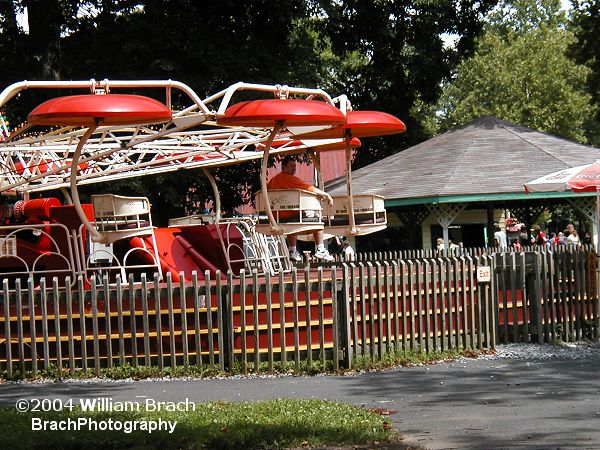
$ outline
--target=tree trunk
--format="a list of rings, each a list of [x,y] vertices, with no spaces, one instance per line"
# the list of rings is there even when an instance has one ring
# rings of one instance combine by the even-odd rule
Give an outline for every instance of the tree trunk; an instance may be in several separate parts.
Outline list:
[[[31,55],[38,64],[39,70],[37,75],[44,79],[60,79],[60,40],[62,17],[62,13],[60,4],[58,0],[26,0],[22,3],[27,8],[29,29],[29,43]]]
[[[16,12],[14,1],[8,0],[0,0],[0,16],[4,17],[0,24],[0,29],[3,29],[4,33],[9,37],[14,38],[18,33],[18,28]]]

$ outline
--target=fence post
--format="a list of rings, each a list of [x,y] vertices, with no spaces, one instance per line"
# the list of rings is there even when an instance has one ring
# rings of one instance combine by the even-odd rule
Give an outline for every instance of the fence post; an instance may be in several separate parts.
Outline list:
[[[104,306],[104,314],[105,334],[107,338],[105,346],[107,354],[107,367],[112,369],[113,365],[112,338],[112,330],[110,308],[111,310],[111,297],[109,285],[108,275],[103,276]],[[58,285],[56,285],[56,291],[55,300],[58,296]],[[56,328],[59,331],[59,324],[57,321]],[[148,357],[148,363],[145,365],[150,365],[150,360]]]
[[[541,312],[541,299],[540,295],[541,285],[541,277],[540,273],[542,269],[540,259],[542,255],[538,252],[533,252],[533,273],[530,272],[529,276],[527,276],[527,290],[530,303],[529,315],[529,319],[531,322],[529,327],[525,327],[528,318],[525,315],[527,311],[525,307],[523,312],[524,330],[528,328],[531,337],[530,341],[537,340],[538,343],[543,343],[542,319]],[[524,331],[524,338],[527,338],[527,334]],[[524,297],[524,302],[527,300]]]
[[[235,356],[234,351],[234,334],[233,311],[233,296],[234,292],[233,277],[232,271],[230,270],[227,277],[228,294],[224,297],[224,309],[226,314],[225,316],[227,319],[225,339],[224,345],[227,350],[228,356],[226,360],[229,364],[228,369],[231,370],[234,365],[234,360]]]
[[[596,289],[596,292],[590,293],[591,297],[593,300],[593,321],[594,333],[593,335],[595,339],[600,339],[600,261],[597,255],[594,260],[595,262],[595,273],[596,281],[595,285]],[[600,248],[595,250],[600,254]]]
[[[400,322],[399,318],[400,310],[399,304],[400,300],[399,289],[399,277],[398,268],[399,264],[398,261],[392,261],[392,283],[393,297],[392,299],[393,303],[394,331],[393,337],[394,345],[394,352],[400,352]]]
[[[198,278],[198,274],[195,269],[192,273],[192,293],[194,325],[194,354],[196,355],[195,360],[196,366],[199,367],[202,365],[202,357],[200,333],[200,303]],[[156,304],[160,304],[160,296],[155,295],[155,300]],[[154,288],[157,289],[156,283]],[[157,312],[160,308],[156,308]]]
[[[117,311],[117,325],[119,340],[119,365],[124,366],[127,358],[125,352],[124,327],[123,296],[123,288],[121,284],[121,274],[116,274],[116,287],[117,291],[116,295]],[[162,372],[163,367],[162,336],[162,328],[157,319],[157,343],[159,343],[158,348],[159,367]],[[160,318],[160,313],[157,311],[157,318]],[[155,284],[157,279],[155,276]]]
[[[141,273],[141,282],[142,286],[141,291],[142,300],[143,336],[144,358],[144,364],[147,368],[151,365],[150,346],[150,337],[149,313],[148,304],[149,300],[147,278],[145,273]],[[185,318],[185,303],[183,282],[181,282],[180,295],[182,304],[182,323],[184,323]],[[108,277],[104,276],[104,288],[106,305],[109,305],[110,301],[110,292],[108,286]],[[105,320],[107,332],[107,336],[110,336],[109,330],[110,328],[110,312],[108,307],[106,310],[107,311]],[[184,338],[184,345],[186,345],[186,341],[185,334],[187,330],[185,324],[182,324],[182,331]],[[187,359],[187,346],[184,346],[184,362]],[[108,348],[111,345],[109,337],[108,342]],[[108,367],[112,367],[111,363]]]
[[[227,301],[228,295],[223,295],[223,289],[221,281],[221,274],[217,273],[215,277],[217,318],[217,328],[218,332],[217,337],[217,342],[219,357],[219,366],[221,371],[225,371],[227,366],[228,356],[228,352],[226,344],[227,328]],[[230,274],[228,271],[228,278]]]
[[[23,303],[21,281],[18,277],[15,282],[15,290],[17,314],[17,335],[19,340],[18,349],[19,358],[21,370],[23,373],[25,370],[25,353],[24,332]],[[67,277],[66,286],[70,286],[69,281],[69,277]],[[69,288],[67,288],[67,292],[70,292]],[[71,338],[71,343],[73,341]]]
[[[496,277],[493,275],[496,274],[495,265],[495,260],[493,255],[488,255],[487,258],[489,262],[491,270],[492,275],[490,283],[490,307],[491,311],[490,318],[491,323],[490,330],[490,340],[488,345],[491,349],[495,349],[498,332],[498,307],[497,309],[498,301],[498,293],[497,288]]]
[[[92,277],[91,282],[91,291],[92,313],[92,322],[93,344],[94,368],[96,376],[100,376],[100,368],[99,341],[98,312],[98,299],[96,281],[94,277]],[[45,286],[44,279],[42,279],[42,291],[45,291]],[[43,299],[43,300],[45,304],[45,299]],[[136,353],[136,359],[137,357],[137,351]]]
[[[34,288],[35,282],[32,276],[27,279],[27,294],[29,310],[29,323],[30,341],[31,351],[32,371],[33,375],[37,375],[38,367],[37,342],[37,337],[35,317],[35,293]],[[83,336],[82,340],[83,344],[82,357],[83,364],[87,364],[87,360],[85,350],[85,325],[83,325]],[[82,305],[80,317],[84,318],[83,307]],[[81,281],[80,293],[83,289],[83,282]],[[84,366],[84,371],[87,370],[87,366]],[[85,320],[81,319],[84,324],[85,324]],[[83,301],[80,302],[83,306]]]
[[[11,343],[10,312],[10,303],[9,301],[10,297],[8,279],[3,279],[3,295],[4,317],[5,334],[6,354],[6,359],[7,363],[6,367],[8,378],[11,378],[13,375],[13,369],[11,347]],[[0,365],[0,371],[2,368]]]
[[[279,271],[278,278],[279,309],[280,329],[280,360],[282,367],[285,367],[287,362],[286,345],[286,323],[285,312],[286,308],[285,303],[285,284],[283,271]],[[242,271],[240,271],[240,279],[241,275]]]
[[[242,373],[247,374],[248,370],[247,338],[246,313],[246,274],[245,269],[241,269],[239,273],[240,283],[240,333],[241,361]],[[285,325],[281,325],[281,329],[285,332]],[[282,350],[282,355],[285,355],[284,350]],[[282,349],[286,348],[282,344]],[[280,311],[283,311],[283,306],[282,308]],[[284,314],[283,312],[279,314]],[[280,288],[281,290],[281,283]]]
[[[73,328],[72,293],[70,279],[69,275],[65,279],[65,296],[67,320],[68,351],[69,357],[69,372],[74,374],[75,368],[74,333]],[[19,346],[20,344],[19,353],[22,361],[23,352],[21,349],[23,342],[22,325],[19,330]],[[19,319],[19,325],[21,322],[20,312],[21,306],[20,301],[20,297],[18,297],[17,304],[17,312]],[[17,295],[20,295],[20,282],[16,287],[17,291]]]
[[[172,368],[175,369],[176,365],[175,332],[174,307],[173,292],[172,277],[171,272],[166,272],[167,288],[167,301],[168,315],[169,337],[169,347],[170,363]],[[132,294],[132,288],[133,280],[130,276],[130,285],[129,296],[130,300],[135,297]],[[134,351],[134,364],[137,368],[137,351]],[[134,311],[130,312],[133,316]],[[213,327],[209,326],[209,330]],[[132,334],[136,331],[132,330]]]
[[[42,338],[43,359],[44,365],[44,369],[48,368],[50,363],[49,360],[49,342],[48,319],[47,306],[48,308],[48,296],[45,277],[42,277],[40,281],[40,296],[41,316]]]
[[[495,348],[497,332],[497,316],[498,312],[497,303],[497,279],[498,275],[495,269],[495,263],[493,255],[482,255],[477,258],[478,265],[489,265],[492,276],[489,282],[482,283],[478,282],[478,296],[480,308],[479,315],[481,324],[484,330],[483,336],[478,332],[479,348],[485,346],[492,349]]]
[[[135,301],[136,297],[136,290],[134,284],[134,277],[131,272],[128,279],[129,283],[128,295],[129,301],[129,312],[132,353],[132,365],[138,368],[137,334],[136,321],[135,313],[136,309]],[[169,287],[169,292],[171,292],[170,303],[169,321],[171,336],[171,343],[172,367],[175,367],[175,341],[173,329],[174,329],[172,316],[173,312],[172,303],[172,283],[169,271],[167,274],[167,279]],[[92,297],[96,294],[92,293]]]
[[[521,329],[521,333],[523,342],[531,342],[531,339],[529,327],[529,318],[530,316],[528,302],[531,289],[529,289],[529,277],[527,273],[527,261],[526,254],[522,253],[521,256],[521,272],[520,283],[523,294],[522,303],[522,307],[523,325]],[[530,252],[531,255],[535,257],[535,252]]]
[[[334,355],[334,365],[338,360],[340,351],[343,361],[343,366],[349,370],[352,366],[352,354],[350,332],[350,315],[348,306],[349,300],[349,283],[350,277],[348,265],[344,263],[342,266],[342,278],[341,289],[338,290],[337,277],[337,271],[332,269],[332,292],[334,296],[334,303],[337,302],[337,309],[334,304],[334,314],[337,310],[337,321],[335,328],[337,332],[338,341],[338,355]]]
[[[394,347],[392,344],[392,336],[391,331],[392,327],[391,314],[391,298],[390,269],[390,265],[388,261],[383,262],[384,272],[383,284],[385,292],[384,298],[385,300],[385,315],[386,323],[385,321],[386,341],[386,353],[393,353]]]
[[[53,277],[52,284],[52,290],[54,313],[54,324],[55,329],[54,331],[56,339],[56,365],[61,377],[63,371],[61,331],[60,297],[58,281],[58,277]],[[108,361],[110,361],[112,354],[108,351]],[[109,331],[107,340],[110,344],[110,333]],[[6,336],[9,340],[10,343],[10,336]]]
[[[373,270],[373,264],[369,261],[367,264],[367,287],[369,302],[368,313],[369,319],[368,323],[369,337],[369,349],[371,360],[374,361],[376,353],[375,330],[375,308]]]

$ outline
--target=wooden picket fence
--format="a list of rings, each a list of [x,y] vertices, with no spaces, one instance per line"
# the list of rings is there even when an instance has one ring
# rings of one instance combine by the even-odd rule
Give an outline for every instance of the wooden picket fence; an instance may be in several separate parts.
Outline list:
[[[594,247],[591,243],[575,247],[567,245],[549,246],[539,246],[537,245],[527,246],[518,251],[511,247],[502,250],[497,247],[480,247],[458,248],[441,250],[433,249],[419,249],[397,250],[369,252],[360,252],[356,254],[355,260],[358,262],[391,261],[417,259],[447,257],[473,257],[473,258],[500,253],[521,253],[538,252],[542,253],[557,252],[575,252],[594,253]],[[344,262],[342,255],[334,255],[336,262]]]
[[[365,264],[361,262],[344,267],[343,287],[342,291],[346,301],[341,302],[340,331],[351,357],[346,358],[345,365],[350,366],[354,357],[368,356],[374,359],[387,353],[417,350],[428,352],[436,350],[495,347],[494,282],[478,283],[475,274],[477,266],[490,266],[494,261],[488,257],[462,257],[370,263]]]
[[[4,280],[0,294],[0,371],[9,377],[27,371],[35,373],[53,368],[70,371],[91,370],[99,374],[103,368],[130,366],[167,368],[184,367],[242,372],[271,372],[277,370],[351,367],[357,358],[377,359],[394,352],[494,348],[497,342],[547,342],[598,337],[597,257],[587,249],[566,249],[549,252],[485,253],[460,256],[421,255],[408,259],[394,259],[395,254],[383,255],[379,261],[360,261],[328,267],[293,269],[291,273],[267,278],[256,273],[210,277],[174,283],[171,277],[120,281],[113,285],[92,281],[88,288],[80,278],[73,284],[30,280],[24,285]],[[489,282],[479,278],[486,268],[491,275]]]
[[[275,363],[291,362],[299,371],[303,363],[320,363],[324,368],[339,368],[339,361],[332,357],[335,350],[333,314],[335,298],[330,277],[325,277],[323,268],[314,271],[293,269],[291,276],[277,280],[243,272],[235,279],[230,272],[224,281],[218,272],[212,281],[208,271],[203,282],[194,274],[191,282],[173,283],[169,273],[163,283],[156,274],[153,280],[121,282],[118,277],[115,285],[98,285],[92,278],[90,289],[85,289],[81,277],[72,289],[69,280],[61,287],[55,279],[49,287],[43,278],[38,286],[30,279],[25,287],[18,279],[14,288],[5,279],[0,297],[0,371],[11,377],[15,371],[36,373],[41,370],[54,369],[74,371],[92,369],[99,375],[102,368],[136,366],[216,368],[224,372],[239,363],[241,371],[273,371]]]
[[[565,247],[551,252],[507,253],[494,254],[495,260],[498,291],[498,315],[500,342],[537,342],[572,341],[586,339],[597,339],[599,335],[598,324],[599,320],[597,281],[597,258],[594,252]]]

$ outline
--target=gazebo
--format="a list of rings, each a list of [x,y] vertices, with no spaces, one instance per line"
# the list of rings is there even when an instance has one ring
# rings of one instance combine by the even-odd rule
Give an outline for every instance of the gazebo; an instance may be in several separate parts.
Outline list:
[[[487,230],[487,243],[493,242],[493,222],[502,220],[502,211],[509,210],[529,228],[543,210],[557,204],[568,204],[593,221],[594,217],[594,200],[588,195],[569,192],[525,194],[523,185],[527,182],[554,171],[592,162],[600,158],[600,149],[581,144],[492,117],[481,117],[461,127],[452,130],[353,172],[352,176],[354,192],[379,194],[385,197],[385,204],[388,211],[410,230],[410,234],[426,220],[441,225],[444,240],[448,245],[449,227],[461,216],[470,211],[472,221],[479,211]],[[344,195],[346,187],[343,179],[328,183],[328,191],[333,195]],[[422,246],[427,247],[426,233],[423,233]],[[598,227],[594,223],[594,234]]]

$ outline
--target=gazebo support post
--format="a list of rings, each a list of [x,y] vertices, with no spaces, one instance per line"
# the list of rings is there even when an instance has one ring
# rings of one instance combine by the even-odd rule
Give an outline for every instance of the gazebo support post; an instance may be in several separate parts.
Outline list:
[[[409,248],[412,249],[418,249],[422,248],[421,227],[424,220],[429,216],[430,212],[424,205],[412,205],[414,206],[404,208],[398,207],[388,207],[388,211],[392,212],[399,218],[401,222],[408,230]]]
[[[487,202],[486,204],[487,222],[486,226],[487,244],[488,247],[495,247],[494,226],[494,206],[492,202]]]
[[[444,246],[447,250],[449,247],[449,225],[447,224],[443,224],[445,225],[442,225],[443,238],[444,242]]]
[[[600,251],[597,244],[600,237],[598,235],[599,230],[598,221],[598,214],[597,207],[598,209],[597,197],[592,198],[588,197],[585,198],[569,199],[568,204],[592,222],[592,241],[596,246],[596,251],[598,255]]]
[[[432,204],[428,205],[428,208],[442,228],[443,232],[444,245],[447,250],[449,247],[449,233],[448,231],[449,227],[454,221],[466,208],[466,204],[462,203],[449,203],[445,204]]]
[[[531,209],[529,205],[527,204],[525,208],[525,222],[524,220],[527,230],[527,235],[530,242],[532,238],[531,232],[532,226],[533,228]]]

